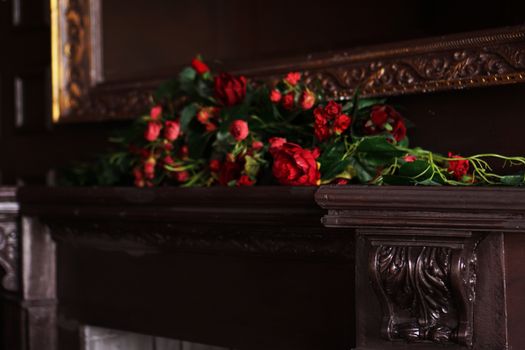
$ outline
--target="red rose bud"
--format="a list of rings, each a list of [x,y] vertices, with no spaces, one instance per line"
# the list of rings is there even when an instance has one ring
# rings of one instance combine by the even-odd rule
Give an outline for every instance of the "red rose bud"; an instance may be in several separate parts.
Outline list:
[[[156,162],[155,158],[151,157],[152,158],[148,158],[144,163],[144,174],[147,179],[153,179],[155,175],[155,168]]]
[[[166,121],[164,131],[164,136],[167,140],[172,141],[176,140],[178,137],[180,133],[180,126],[179,122],[173,121]]]
[[[294,86],[297,84],[301,77],[301,74],[297,72],[291,72],[287,74],[287,75],[284,79],[287,83],[293,86]]]
[[[187,145],[183,145],[180,150],[179,155],[180,153],[180,158],[185,159],[187,159],[189,156],[189,149]]]
[[[243,175],[237,180],[236,185],[237,186],[253,186],[255,183],[255,181],[250,179],[250,177],[246,175]]]
[[[282,96],[281,92],[279,90],[275,89],[273,89],[270,94],[270,99],[273,103],[277,103],[281,100]]]
[[[283,97],[282,102],[283,107],[287,110],[292,110],[294,107],[294,93],[292,92],[290,92]]]
[[[191,65],[194,70],[199,74],[202,75],[208,72],[209,72],[209,67],[201,60],[197,57],[196,57],[191,61]]]
[[[152,120],[157,120],[161,117],[162,113],[162,107],[159,105],[152,107],[150,111],[150,116]]]
[[[316,100],[315,95],[312,91],[308,90],[307,90],[303,92],[303,93],[300,100],[301,107],[303,110],[307,110],[311,109],[314,105]]]
[[[217,125],[213,124],[215,123],[209,122],[205,124],[205,128],[207,132],[211,132],[216,130],[217,129]]]
[[[240,162],[227,160],[223,165],[220,172],[218,181],[220,185],[226,186],[232,181],[238,179],[241,175],[242,170],[243,166]]]
[[[409,155],[405,155],[403,158],[404,161],[409,163],[412,162],[413,162],[418,159],[417,158],[415,155],[413,155],[407,154]]]
[[[257,151],[263,148],[264,146],[264,144],[260,141],[254,141],[252,144],[252,146],[253,150]]]
[[[181,182],[186,182],[189,178],[189,173],[186,171],[175,172],[175,177],[177,181],[183,183]]]
[[[238,119],[238,120],[233,121],[233,122],[230,126],[229,131],[236,141],[241,141],[245,139],[248,135],[249,133],[248,123],[246,121]]]
[[[269,143],[270,147],[269,146],[269,151],[272,155],[276,152],[281,149],[281,147],[288,141],[284,138],[278,137],[273,137],[269,139]]]
[[[205,124],[208,122],[211,116],[209,108],[201,108],[197,114],[197,118],[200,123]]]
[[[388,119],[387,106],[374,106],[371,111],[370,118],[372,122],[375,126],[381,127],[386,123]]]
[[[327,105],[325,106],[324,111],[327,116],[329,119],[333,119],[340,115],[342,112],[342,106],[334,101],[329,101]]]
[[[317,140],[321,142],[327,139],[331,136],[331,131],[328,126],[328,117],[324,109],[319,107],[314,110],[314,134]]]
[[[320,182],[320,174],[316,160],[316,158],[312,151],[304,149],[297,144],[289,143],[285,143],[278,151],[273,154],[274,160],[272,168],[273,174],[279,183],[286,185],[299,186],[318,185]]]
[[[211,159],[209,163],[209,167],[210,171],[216,173],[220,171],[221,165],[220,161],[216,159]]]
[[[159,136],[162,127],[160,123],[154,122],[149,122],[145,131],[144,136],[147,141],[152,142],[156,140]]]
[[[449,160],[448,163],[448,170],[456,180],[460,180],[464,177],[463,176],[467,174],[469,169],[469,161],[458,155],[453,155],[450,151],[448,154],[449,159],[450,158],[458,158],[458,160]]]
[[[334,132],[339,135],[342,133],[350,126],[351,122],[351,118],[344,114],[342,114],[337,117],[336,118],[334,124],[333,123]]]
[[[348,180],[343,178],[338,178],[334,180],[333,183],[337,185],[344,185],[348,184]]]
[[[244,100],[246,93],[246,79],[244,76],[236,77],[226,73],[223,73],[216,77],[215,76],[214,84],[215,96],[220,102],[226,106],[232,106],[240,103]]]
[[[133,169],[133,175],[136,180],[139,179],[137,180],[142,180],[143,178],[143,174],[140,168],[138,167],[137,167]]]
[[[170,165],[174,164],[174,160],[173,159],[171,156],[168,155],[164,157],[163,162],[168,165]]]

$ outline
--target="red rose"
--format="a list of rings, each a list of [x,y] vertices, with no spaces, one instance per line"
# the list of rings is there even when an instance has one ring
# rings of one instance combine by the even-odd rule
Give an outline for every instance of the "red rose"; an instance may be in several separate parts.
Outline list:
[[[226,186],[232,181],[238,179],[241,175],[242,170],[243,166],[242,162],[238,161],[226,161],[223,165],[220,172],[218,181],[221,185]]]
[[[294,107],[294,93],[292,92],[290,92],[283,97],[282,102],[283,107],[288,110],[292,110]]]
[[[372,122],[375,126],[381,127],[387,122],[388,118],[387,107],[390,107],[388,106],[374,106],[371,111],[370,118]]]
[[[135,168],[133,169],[134,183],[136,187],[144,187],[145,184],[143,174],[140,168]]]
[[[406,162],[411,163],[409,162],[414,162],[418,158],[414,155],[407,154],[407,155],[403,157],[403,160]]]
[[[180,126],[179,122],[173,121],[166,121],[165,124],[164,132],[164,136],[167,140],[172,141],[176,140],[178,137],[180,133]]]
[[[300,102],[302,110],[308,110],[314,106],[316,100],[315,95],[312,91],[308,90],[305,90],[301,96]]]
[[[155,170],[156,162],[155,158],[151,157],[152,158],[148,158],[144,163],[144,174],[147,179],[153,179],[155,175]]]
[[[220,161],[216,159],[211,159],[209,163],[209,167],[210,171],[215,173],[220,171],[221,165]]]
[[[314,134],[317,140],[321,142],[329,138],[332,135],[328,126],[328,120],[326,114],[322,108],[319,107],[314,110]]]
[[[237,181],[236,184],[238,186],[253,186],[255,183],[255,181],[250,179],[250,177],[246,175],[242,175]]]
[[[324,111],[328,118],[331,119],[335,118],[341,114],[342,112],[342,106],[334,101],[329,101],[327,105],[325,106]]]
[[[175,177],[178,182],[185,182],[189,179],[189,175],[188,171],[180,171],[175,173]]]
[[[196,57],[192,59],[191,64],[192,68],[199,74],[201,75],[206,73],[209,72],[209,67],[201,60],[197,57]]]
[[[152,142],[156,140],[159,136],[161,128],[162,127],[160,123],[154,122],[149,122],[145,131],[144,136],[147,141]]]
[[[263,148],[264,146],[264,144],[260,141],[254,141],[252,144],[252,146],[253,150],[257,151]]]
[[[309,150],[304,149],[299,145],[291,143],[286,143],[273,155],[274,159],[272,170],[273,174],[279,183],[286,185],[300,186],[303,185],[318,185],[320,181],[320,175],[316,160],[316,154]]]
[[[291,72],[287,74],[287,75],[284,79],[286,82],[293,86],[294,86],[297,84],[301,77],[301,74],[297,72]]]
[[[404,122],[402,119],[398,119],[395,123],[391,132],[391,133],[396,141],[398,142],[406,138],[406,127]]]
[[[288,141],[284,138],[278,137],[273,137],[268,140],[270,146],[269,148],[269,152],[273,155],[282,148],[282,146]]]
[[[337,185],[344,185],[348,184],[348,179],[342,178],[338,178],[334,180],[333,183]]]
[[[163,161],[166,165],[170,165],[174,164],[174,162],[173,158],[169,155],[168,155],[164,157]]]
[[[350,126],[351,122],[351,118],[344,114],[340,114],[342,115],[337,116],[334,122],[333,126],[335,133],[339,135],[342,133]]]
[[[223,73],[216,77],[214,83],[215,91],[215,97],[226,106],[232,106],[240,103],[244,100],[246,93],[246,79],[244,76],[236,77],[226,73]]]
[[[187,145],[183,145],[180,150],[179,153],[180,158],[183,159],[187,159],[189,156],[189,147]]]
[[[241,141],[245,139],[248,135],[249,133],[248,123],[246,121],[238,119],[238,120],[233,121],[233,122],[230,126],[229,131],[236,141]]]
[[[150,111],[150,116],[152,120],[158,120],[160,117],[162,113],[162,107],[159,105],[152,107]]]
[[[207,123],[211,116],[211,114],[209,108],[201,108],[197,114],[197,118],[200,123],[205,124]]]
[[[207,132],[211,132],[216,130],[217,129],[217,125],[213,124],[215,123],[209,122],[205,124],[205,128]]]
[[[276,89],[273,89],[270,94],[270,100],[274,103],[278,103],[281,99],[282,95],[280,91]]]
[[[464,177],[463,176],[467,174],[469,169],[469,161],[458,155],[453,155],[450,151],[448,154],[449,159],[450,158],[456,158],[459,160],[449,160],[448,163],[448,170],[456,180],[460,180]]]
[[[406,125],[401,115],[393,107],[386,105],[374,106],[371,111],[369,120],[365,123],[364,128],[366,134],[373,135],[386,131],[392,135],[394,139],[398,142],[402,140],[406,137]],[[391,128],[385,128],[387,123]]]

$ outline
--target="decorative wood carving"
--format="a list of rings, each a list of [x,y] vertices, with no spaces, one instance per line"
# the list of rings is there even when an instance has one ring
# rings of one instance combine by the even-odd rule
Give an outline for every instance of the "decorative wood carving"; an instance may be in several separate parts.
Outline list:
[[[473,328],[473,304],[475,300],[476,266],[475,239],[466,244],[452,241],[448,242],[438,239],[424,239],[412,237],[410,240],[394,239],[389,232],[374,232],[374,237],[370,238],[371,247],[369,254],[369,276],[382,306],[383,314],[381,333],[384,338],[390,340],[403,340],[410,342],[456,343],[467,346],[472,346]]]
[[[277,76],[291,70],[303,71],[309,84],[320,83],[332,97],[340,99],[349,98],[359,85],[363,96],[380,96],[427,92],[525,82],[525,26],[515,27],[419,40],[325,54],[310,55],[306,58],[293,58],[270,62],[248,63],[237,67],[236,72],[269,82],[275,80]],[[160,81],[153,79],[123,83],[103,83],[100,0],[54,0],[53,13],[53,53],[54,119],[60,122],[133,118],[147,110],[152,92]]]
[[[17,291],[19,288],[19,257],[18,253],[19,239],[16,222],[14,220],[7,222],[0,222],[0,266],[3,270],[5,274],[2,280],[2,285],[5,290],[12,291]]]

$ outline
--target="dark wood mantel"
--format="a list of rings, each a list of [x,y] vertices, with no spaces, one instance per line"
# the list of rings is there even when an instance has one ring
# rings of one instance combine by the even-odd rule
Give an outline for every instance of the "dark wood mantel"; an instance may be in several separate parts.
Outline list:
[[[79,347],[79,327],[93,325],[248,350],[253,349],[519,349],[525,345],[525,338],[521,329],[525,321],[525,281],[521,268],[525,247],[525,190],[518,188],[487,188],[326,186],[318,189],[277,187],[188,189],[170,188],[146,189],[118,188],[22,188],[18,190],[22,224],[21,235],[32,239],[48,256],[40,256],[36,266],[49,266],[36,288],[54,292],[53,299],[58,300],[57,323],[59,350]],[[52,339],[46,348],[33,346],[29,349],[56,349]]]

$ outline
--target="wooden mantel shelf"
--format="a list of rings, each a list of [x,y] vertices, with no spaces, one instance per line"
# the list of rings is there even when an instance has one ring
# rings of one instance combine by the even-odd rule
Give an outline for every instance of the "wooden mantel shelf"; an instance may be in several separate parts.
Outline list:
[[[521,268],[525,247],[525,188],[503,188],[322,186],[318,188],[267,187],[190,189],[172,188],[141,189],[123,188],[20,188],[17,195],[21,214],[21,248],[32,242],[48,253],[33,263],[51,267],[33,288],[48,284],[58,287],[52,299],[58,300],[58,338],[49,339],[49,349],[75,349],[80,342],[78,329],[87,324],[218,345],[238,349],[454,349],[517,349],[525,346],[525,336],[521,330],[525,320],[525,282]]]

